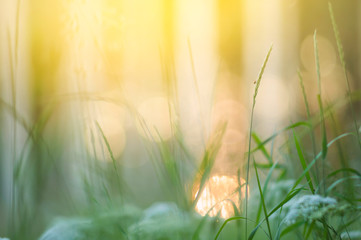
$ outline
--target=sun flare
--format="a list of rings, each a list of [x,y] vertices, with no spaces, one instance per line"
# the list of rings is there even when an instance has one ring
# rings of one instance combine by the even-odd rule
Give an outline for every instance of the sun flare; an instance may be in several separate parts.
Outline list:
[[[238,183],[236,176],[214,175],[216,176],[212,176],[204,186],[198,201],[195,208],[196,211],[203,216],[208,214],[208,215],[213,217],[218,215],[223,218],[226,219],[230,217],[235,214],[235,208],[240,211],[239,207],[241,200],[245,198],[245,180],[241,178]],[[199,192],[199,189],[194,196],[196,198]],[[239,188],[239,183],[242,185]]]

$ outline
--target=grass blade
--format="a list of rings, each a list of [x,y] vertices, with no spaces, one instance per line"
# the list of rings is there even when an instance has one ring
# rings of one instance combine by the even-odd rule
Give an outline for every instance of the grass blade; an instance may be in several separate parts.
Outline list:
[[[318,89],[318,93],[317,98],[320,110],[321,123],[322,133],[322,158],[325,159],[327,154],[327,139],[326,132],[324,115],[324,111],[322,102],[321,84],[321,75],[320,70],[319,55],[317,39],[317,31],[315,31],[314,34],[314,50],[316,66],[317,80]]]
[[[361,173],[356,170],[352,168],[341,168],[343,169],[339,169],[331,173],[326,177],[329,178],[341,172],[348,172],[353,173],[358,176],[361,177]]]
[[[302,122],[297,122],[286,127],[275,133],[269,137],[260,144],[258,144],[258,146],[251,150],[251,153],[253,153],[261,149],[266,144],[271,141],[282,133],[292,129],[296,128],[300,126],[305,126],[309,128],[312,128],[312,126],[311,124],[307,122],[301,121]]]
[[[255,222],[249,219],[244,218],[246,217],[234,216],[236,217],[233,217],[226,219],[224,223],[222,225],[218,231],[214,240],[217,240],[220,234],[226,225],[227,224],[232,221],[239,220],[243,220],[253,222]],[[265,234],[267,234],[263,228],[261,227],[261,223],[257,225],[257,231],[259,227]]]
[[[265,198],[268,186],[268,184],[271,178],[273,171],[277,168],[278,164],[278,162],[276,162],[276,164],[275,162],[269,171],[266,178],[263,188],[263,194],[264,198]],[[262,209],[262,202],[260,202],[259,205],[257,213],[256,221],[256,225],[259,221]],[[255,166],[257,167],[258,165],[256,164]]]
[[[106,145],[107,149],[109,153],[113,164],[114,170],[116,175],[119,188],[119,190],[121,193],[123,189],[121,185],[121,182],[123,182],[119,175],[118,168],[117,169],[116,159],[114,157],[112,150],[108,141],[98,121],[95,122],[98,129],[101,134],[102,137]]]
[[[208,219],[209,214],[216,206],[224,201],[230,202],[233,208],[234,212],[236,216],[231,218],[228,222],[231,221],[241,219],[246,219],[243,217],[237,216],[241,214],[240,213],[238,209],[236,204],[230,199],[225,199],[219,202],[218,202],[211,207],[204,216],[198,225],[198,226],[194,232],[193,237],[192,235],[192,240],[199,240],[200,238],[200,236],[199,235],[202,228],[205,224],[207,219]],[[218,232],[217,231],[217,238],[226,224],[227,224],[227,219],[225,223],[223,223],[224,226],[220,228]]]
[[[300,146],[300,144],[298,140],[295,132],[293,131],[294,140],[296,147],[299,159],[303,169],[304,171],[307,167],[307,163],[306,162]],[[315,193],[314,188],[311,177],[310,176],[309,172],[307,172],[306,175],[305,175],[311,191],[313,195]]]
[[[306,109],[307,117],[309,120],[311,116],[309,105],[309,103],[307,97],[306,90],[305,90],[303,78],[301,72],[298,70],[297,72],[299,80],[300,85],[302,92],[303,97]]]
[[[292,189],[287,195],[284,200],[280,202],[277,206],[272,209],[272,211],[268,214],[268,218],[269,217],[279,209],[282,207],[295,196],[302,190],[303,190],[303,188],[299,188],[297,189]]]
[[[273,164],[273,162],[271,156],[266,149],[264,145],[263,144],[260,148],[261,151],[271,165]],[[255,141],[257,145],[261,144],[262,142],[259,136],[254,132],[253,131],[252,136],[253,140]]]
[[[355,130],[355,131],[357,135],[358,144],[361,151],[361,142],[358,125],[357,122],[353,104],[352,100],[351,91],[350,81],[349,80],[346,68],[346,62],[344,57],[344,53],[343,46],[341,41],[339,32],[338,27],[335,20],[332,4],[329,2],[329,12],[332,24],[335,37],[337,45],[340,61],[342,65],[345,81],[346,79],[347,89],[347,94],[349,97],[349,102],[353,119]]]
[[[313,230],[315,226],[315,222],[313,221],[310,225],[305,237],[305,240],[307,240],[312,232],[312,230]]]
[[[236,220],[246,220],[246,221],[248,220],[244,217],[237,216],[229,218],[221,225],[221,226],[217,233],[215,237],[215,240],[217,240],[220,234],[228,222]]]
[[[272,210],[267,216],[268,218],[279,209],[285,205],[283,204],[285,204],[298,194],[304,188],[299,188],[297,189],[292,189],[282,201],[275,207]],[[264,218],[254,229],[251,233],[249,237],[248,236],[248,240],[252,240],[254,237],[258,229],[265,220]]]
[[[295,222],[295,223],[285,228],[282,232],[280,236],[281,237],[282,237],[288,233],[292,231],[305,223],[303,219],[302,221]]]
[[[356,179],[360,180],[360,177],[356,176],[347,176],[349,177],[344,177],[340,179],[339,179],[332,184],[328,187],[325,193],[326,195],[327,196],[333,188],[334,188],[339,184],[345,181],[347,181],[351,179]]]
[[[217,130],[217,134],[215,137],[211,142],[209,146],[206,150],[199,168],[197,172],[196,178],[193,183],[198,183],[199,181],[199,188],[198,193],[195,198],[193,202],[192,207],[193,209],[195,207],[202,193],[204,186],[206,183],[207,179],[208,179],[215,161],[216,157],[221,146],[221,141],[223,138],[226,129],[226,125],[224,125],[218,132]]]
[[[318,90],[317,99],[319,107],[320,112],[321,124],[322,144],[322,179],[324,179],[325,175],[325,161],[327,154],[327,139],[325,121],[324,116],[324,112],[322,100],[321,81],[321,75],[320,70],[319,55],[317,39],[317,32],[315,29],[314,36],[314,50],[316,67],[317,79]],[[325,190],[325,185],[323,185],[323,190]]]
[[[296,188],[298,184],[302,181],[302,179],[315,163],[322,155],[322,151],[320,152],[319,152],[315,158],[309,163],[307,167],[299,177],[294,184],[292,190]],[[329,147],[339,140],[343,138],[355,134],[350,133],[346,133],[338,136],[332,140],[327,144],[327,147]]]
[[[256,175],[257,182],[260,195],[261,199],[261,200],[263,207],[265,218],[267,225],[267,226],[269,233],[270,239],[272,240],[272,235],[269,221],[267,211],[265,202],[261,186],[258,173],[256,163],[255,165],[255,161],[253,158],[254,163],[254,167]]]
[[[305,90],[303,78],[301,73],[298,70],[298,74],[300,85],[302,90],[302,94],[303,96],[306,109],[307,116],[307,120],[310,121],[311,121],[311,116],[308,99],[307,100],[307,95]],[[316,156],[316,140],[313,128],[310,128],[310,134],[311,138],[312,146],[314,157]],[[319,173],[318,169],[318,165],[317,162],[315,166],[316,172],[316,183],[318,183],[318,177],[319,179],[318,173]]]
[[[256,84],[253,98],[253,102],[251,112],[251,116],[249,134],[249,140],[248,145],[249,143],[248,150],[247,166],[246,179],[246,187],[245,192],[246,190],[245,197],[245,215],[247,220],[248,216],[248,192],[249,176],[249,172],[251,153],[251,142],[252,134],[253,122],[254,112],[256,101],[256,99],[260,85],[262,77],[264,72],[271,53],[273,48],[272,44],[267,54],[258,77]],[[245,235],[247,238],[247,222],[246,220],[245,226]]]

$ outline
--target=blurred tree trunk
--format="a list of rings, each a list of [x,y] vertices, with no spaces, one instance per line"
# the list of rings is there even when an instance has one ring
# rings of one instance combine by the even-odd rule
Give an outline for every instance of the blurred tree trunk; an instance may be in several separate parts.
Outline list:
[[[242,51],[244,40],[243,20],[246,18],[243,15],[244,1],[232,0],[217,0],[216,10],[217,9],[216,21],[218,48],[221,64],[220,69],[225,75],[219,79],[219,84],[221,89],[227,89],[227,94],[226,98],[232,98],[236,100],[242,100],[241,91],[243,84],[241,79],[243,71],[242,72],[243,64],[242,57],[243,51]]]
[[[6,222],[0,225],[5,227],[5,234],[8,236],[14,236],[19,229],[18,216],[21,211],[19,207],[21,203],[18,198],[19,194],[19,181],[16,174],[16,170],[21,164],[21,159],[28,134],[30,118],[29,109],[29,94],[28,90],[29,84],[29,61],[27,35],[28,31],[28,25],[27,18],[28,8],[27,1],[0,1],[0,12],[1,16],[0,33],[0,100],[1,144],[0,149],[0,193],[1,191],[0,210],[1,220]],[[4,230],[0,228],[0,233]]]
[[[30,95],[28,102],[32,103],[27,106],[30,113],[30,118],[27,123],[30,129],[28,140],[24,146],[26,150],[25,154],[22,159],[18,159],[19,163],[15,173],[17,177],[16,187],[17,191],[16,200],[17,215],[15,232],[11,239],[33,239],[38,236],[45,226],[44,207],[45,193],[49,186],[49,176],[56,177],[53,170],[52,160],[48,151],[48,146],[52,144],[44,139],[45,120],[44,115],[45,110],[56,93],[56,87],[57,81],[56,76],[61,56],[61,45],[63,36],[60,31],[62,22],[61,17],[62,4],[60,0],[51,1],[39,0],[33,1],[28,1],[27,9],[23,14],[27,19],[27,35],[24,39],[28,42],[28,51],[29,57],[28,61],[30,70],[28,73],[29,82],[25,90]],[[51,186],[58,189],[59,185]]]
[[[38,142],[34,143],[32,155],[30,158],[34,161],[33,166],[35,180],[34,191],[37,201],[41,201],[42,195],[44,188],[45,181],[44,177],[49,169],[44,166],[51,161],[49,157],[45,155],[44,145],[40,143],[44,133],[45,125],[41,124],[46,120],[44,117],[45,110],[56,95],[58,82],[57,75],[61,59],[63,39],[64,39],[64,32],[61,31],[66,20],[66,16],[62,10],[64,6],[60,0],[51,1],[41,0],[33,0],[29,6],[30,38],[30,47],[31,67],[32,71],[30,88],[32,99],[32,105],[33,121],[38,126],[35,138]]]

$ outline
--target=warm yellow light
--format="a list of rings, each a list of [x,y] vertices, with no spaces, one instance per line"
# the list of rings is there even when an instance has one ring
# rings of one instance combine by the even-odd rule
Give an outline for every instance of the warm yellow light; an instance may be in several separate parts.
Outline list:
[[[149,99],[145,101],[138,107],[139,119],[137,126],[138,132],[144,137],[152,141],[168,140],[172,135],[172,124],[171,120],[172,114],[172,107],[169,102],[165,97],[155,97]]]
[[[324,76],[330,74],[336,65],[337,57],[336,51],[331,42],[326,38],[318,34],[317,38],[320,67],[321,75]],[[300,55],[301,61],[304,66],[307,70],[311,72],[316,73],[316,68],[314,52],[314,42],[313,37],[314,36],[310,35],[304,39],[301,45],[300,51]]]
[[[198,201],[196,205],[195,209],[199,214],[203,215],[215,216],[219,213],[220,217],[224,218],[228,218],[234,215],[234,205],[239,209],[240,201],[245,198],[245,180],[241,178],[240,180],[241,186],[241,200],[239,195],[239,184],[236,176],[223,176],[215,175],[217,176],[212,176],[204,186]],[[197,197],[199,190],[195,194],[195,198]]]
[[[93,106],[95,108],[96,116],[90,119],[85,130],[85,146],[89,154],[93,157],[99,160],[112,161],[111,155],[105,140],[105,138],[108,143],[112,154],[115,160],[120,157],[124,149],[126,142],[126,136],[123,123],[124,119],[124,114],[121,109],[115,106],[105,103],[99,103]]]
[[[247,111],[243,105],[237,101],[230,99],[224,99],[226,100],[219,101],[215,104],[212,110],[212,127],[213,129],[217,128],[221,124],[227,124],[227,128],[230,129],[236,129],[242,131],[245,129],[245,126],[248,126],[247,120],[248,114],[247,116]]]

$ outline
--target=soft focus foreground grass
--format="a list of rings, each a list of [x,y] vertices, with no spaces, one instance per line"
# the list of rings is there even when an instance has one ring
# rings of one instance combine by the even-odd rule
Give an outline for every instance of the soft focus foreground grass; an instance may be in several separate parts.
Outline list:
[[[255,85],[249,132],[249,148],[244,169],[239,169],[239,175],[245,176],[247,185],[244,200],[240,192],[240,206],[230,200],[234,208],[234,216],[227,219],[199,215],[194,209],[200,195],[194,198],[193,186],[197,185],[201,193],[211,174],[227,125],[219,126],[207,143],[199,164],[186,145],[175,112],[172,124],[175,137],[167,141],[158,136],[151,136],[151,131],[133,107],[123,102],[113,102],[124,106],[150,137],[156,137],[160,141],[149,141],[143,138],[143,145],[155,173],[153,177],[134,175],[136,179],[148,178],[164,193],[163,201],[154,201],[153,205],[139,206],[139,195],[135,195],[132,184],[125,180],[123,167],[116,158],[100,124],[96,121],[96,128],[105,144],[105,151],[112,161],[104,165],[92,156],[78,160],[83,171],[73,178],[74,171],[64,162],[56,161],[66,156],[66,139],[44,138],[44,128],[57,107],[65,101],[112,101],[88,94],[69,96],[58,101],[51,102],[35,123],[30,127],[16,111],[16,105],[10,106],[1,100],[2,109],[11,113],[14,119],[27,131],[28,139],[20,156],[14,163],[12,195],[13,195],[12,216],[7,222],[7,231],[3,234],[12,239],[41,239],[45,240],[64,239],[361,239],[360,170],[361,149],[359,134],[359,112],[354,108],[361,100],[361,91],[350,88],[339,32],[330,6],[330,13],[341,63],[344,69],[345,79],[338,79],[346,82],[348,91],[345,97],[327,105],[321,95],[322,78],[319,68],[317,33],[314,34],[314,47],[318,86],[319,113],[311,114],[302,76],[299,73],[300,87],[306,108],[306,119],[299,119],[280,129],[266,139],[261,139],[253,125],[253,112],[256,107],[258,89],[262,87],[261,80],[271,53],[270,49]],[[340,121],[340,114],[351,114],[351,120]],[[275,140],[283,141],[277,149],[273,148]],[[174,94],[168,93],[173,102],[179,101]],[[81,186],[75,195],[72,185]],[[149,193],[145,191],[141,198],[147,198]],[[166,84],[172,85],[171,80],[165,79]],[[239,192],[244,187],[239,181]]]

